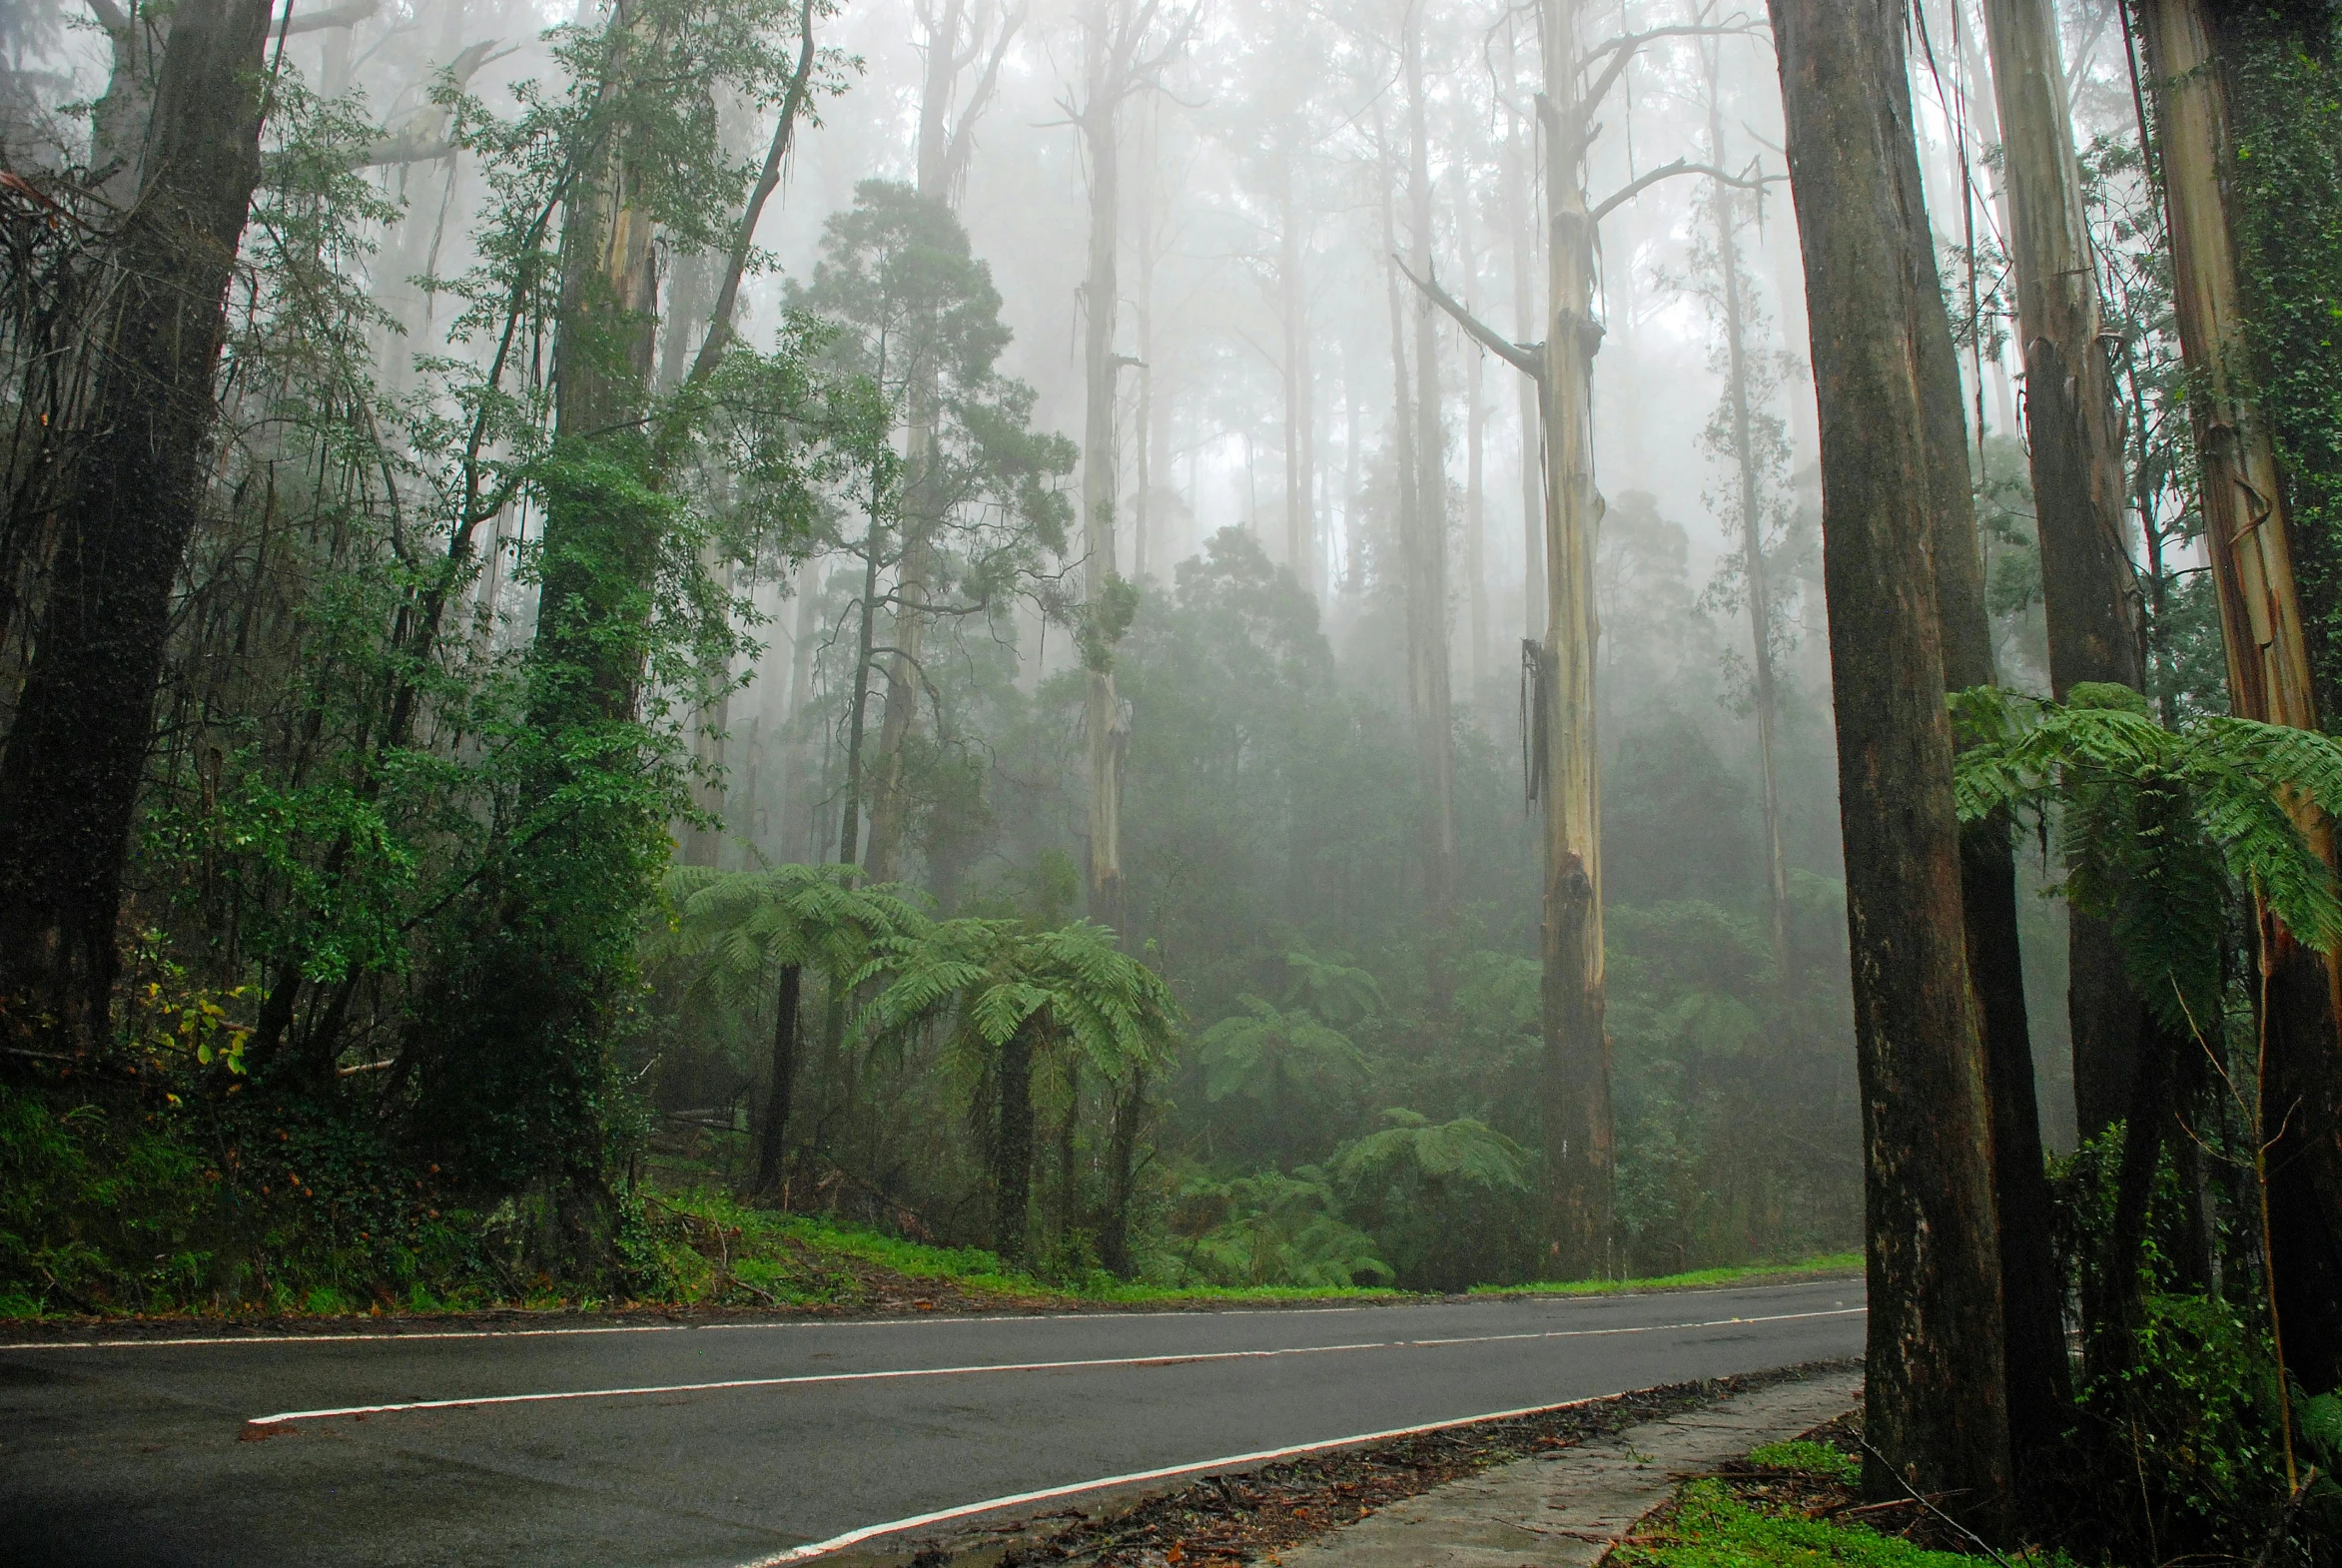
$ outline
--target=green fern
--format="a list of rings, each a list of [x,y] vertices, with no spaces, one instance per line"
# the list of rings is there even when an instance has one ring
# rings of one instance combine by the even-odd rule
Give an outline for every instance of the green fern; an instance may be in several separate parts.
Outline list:
[[[1170,1060],[1181,1015],[1166,981],[1117,947],[1112,932],[1084,921],[1040,930],[1021,920],[964,918],[889,933],[872,942],[868,957],[847,984],[878,987],[857,1025],[877,1036],[896,1035],[941,1024],[953,1027],[963,1043],[996,1052],[1023,1031],[1033,1031],[1036,1046],[1067,1050],[1111,1079]]]
[[[2304,832],[2296,813],[2342,815],[2342,746],[2323,734],[2223,716],[2202,718],[2170,731],[2153,722],[2139,693],[2119,686],[2079,682],[2063,704],[1981,686],[1950,699],[1962,747],[1955,761],[1954,794],[1960,818],[1971,822],[2005,812],[2014,821],[2057,825],[2066,896],[2075,906],[2110,920],[2131,986],[2169,1030],[2188,1033],[2218,1012],[2223,949],[2240,894],[2257,893],[2298,941],[2324,953],[2342,941],[2342,908],[2331,869]]]
[[[729,1006],[753,1005],[766,996],[781,971],[791,968],[818,970],[835,981],[860,970],[879,943],[906,939],[931,924],[898,889],[859,886],[859,870],[851,866],[786,865],[760,872],[723,872],[689,865],[670,868],[660,883],[665,917],[644,940],[644,958],[651,966],[681,968],[689,989]]]
[[[1383,1114],[1387,1127],[1345,1146],[1333,1159],[1332,1172],[1345,1182],[1354,1183],[1362,1176],[1409,1172],[1433,1182],[1459,1181],[1494,1191],[1525,1191],[1533,1158],[1515,1142],[1474,1119],[1460,1119],[1437,1125],[1411,1110],[1389,1110]]]

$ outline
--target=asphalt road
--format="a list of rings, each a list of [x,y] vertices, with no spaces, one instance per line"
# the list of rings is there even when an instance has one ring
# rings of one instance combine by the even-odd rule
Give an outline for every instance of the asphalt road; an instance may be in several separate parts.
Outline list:
[[[1511,1299],[1383,1307],[837,1322],[801,1319],[699,1326],[0,1348],[0,1563],[15,1565],[279,1564],[685,1565],[738,1568],[887,1522],[1034,1491],[1690,1379],[1855,1354],[1864,1338],[1860,1279],[1581,1299]]]

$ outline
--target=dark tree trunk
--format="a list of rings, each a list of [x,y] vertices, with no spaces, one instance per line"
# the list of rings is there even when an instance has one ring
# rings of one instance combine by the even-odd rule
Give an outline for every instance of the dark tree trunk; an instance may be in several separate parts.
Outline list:
[[[1020,1030],[1003,1046],[998,1066],[999,1121],[994,1143],[994,1172],[995,1201],[994,1249],[1005,1261],[1019,1261],[1024,1255],[1030,1205],[1035,1120],[1031,1094],[1034,1059],[1030,1028]]]
[[[2051,1245],[2052,1205],[2038,1117],[2036,1086],[2022,991],[2009,822],[1998,817],[1961,828],[1961,879],[1967,949],[1985,1054],[1992,1124],[1992,1170],[2004,1327],[2008,1416],[2012,1454],[2019,1477],[2043,1473],[2025,1463],[2045,1456],[2061,1438],[2071,1387],[2059,1277]]]
[[[126,845],[144,768],[170,623],[170,597],[202,504],[217,413],[214,381],[225,333],[225,301],[261,165],[259,149],[268,0],[184,0],[175,15],[156,96],[144,184],[115,241],[107,317],[86,327],[96,377],[86,420],[74,444],[72,485],[56,516],[57,544],[45,613],[0,768],[0,1006],[19,998],[85,1040],[105,1031]]]
[[[2114,1206],[2091,1299],[2083,1300],[2085,1347],[2093,1372],[2102,1377],[2133,1365],[2132,1337],[2138,1327],[2145,1291],[2140,1275],[2148,1219],[2164,1134],[2172,1112],[2174,1079],[2181,1047],[2193,1045],[2152,1027],[2144,1035],[2124,1119]]]
[[[1927,252],[1899,8],[1874,0],[1773,0],[1793,184],[1805,261],[1823,458],[1825,559],[1866,1159],[1869,1310],[1867,1433],[1888,1464],[1925,1492],[1951,1492],[1983,1529],[2001,1525],[2009,1476],[1999,1252],[1992,1188],[1989,1077],[1973,1013],[1962,919],[1960,838],[1951,792],[1952,742],[1943,696],[1947,667],[1934,554],[1959,544],[1934,537],[1943,508],[1930,361],[1952,353],[1937,278]],[[1882,1496],[1899,1489],[1876,1466],[1868,1484]]]
[[[2108,682],[2143,690],[2142,652],[2135,615],[2136,582],[2122,537],[2126,479],[2110,377],[2098,339],[2100,316],[2053,7],[2048,0],[1991,0],[1984,6],[2001,132],[2025,376],[2025,415],[2041,565],[2051,688],[2060,701],[2077,682]],[[2077,1125],[2082,1138],[2092,1138],[2124,1114],[2144,1017],[2125,980],[2109,925],[2078,910],[2070,916],[2069,1003]]]
[[[2051,1198],[2045,1171],[2022,969],[2010,820],[2000,815],[1960,827],[1961,912],[1974,1022],[1983,1052],[1990,1112],[1992,1192],[2003,1321],[2007,1412],[2015,1474],[2039,1473],[2031,1463],[2059,1441],[2070,1387],[2059,1285],[2051,1247]],[[1917,372],[1928,445],[1933,552],[1947,690],[1997,683],[1982,561],[1976,530],[1959,369],[1936,273],[1932,230],[1916,207],[1905,213],[1911,267],[1926,292],[1918,298]]]
[[[2271,974],[2265,1018],[2268,1040],[2260,1106],[2261,1136],[2271,1142],[2267,1158],[2272,1283],[2289,1369],[2304,1393],[2342,1391],[2342,1072],[2335,1067],[2342,1054],[2336,1043],[2329,962],[2299,945],[2264,914],[2260,938]]]
[[[1134,1271],[1129,1241],[1137,1172],[1138,1140],[1148,1113],[1146,1069],[1140,1067],[1117,1099],[1110,1149],[1108,1206],[1101,1238],[1101,1254],[1103,1265],[1119,1276],[1130,1277]]]
[[[794,964],[783,967],[777,989],[769,1087],[758,1141],[759,1149],[757,1191],[768,1194],[781,1186],[786,1161],[786,1133],[792,1109],[792,1091],[797,1064],[802,976],[802,967]]]
[[[1068,1070],[1068,1104],[1058,1130],[1055,1170],[1058,1185],[1051,1225],[1061,1249],[1068,1243],[1079,1216],[1078,1144],[1081,1104],[1080,1074],[1078,1067]]]

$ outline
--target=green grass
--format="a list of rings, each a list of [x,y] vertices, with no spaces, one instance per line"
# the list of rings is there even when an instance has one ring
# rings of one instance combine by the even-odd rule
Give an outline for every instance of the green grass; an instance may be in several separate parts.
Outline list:
[[[1793,1440],[1763,1445],[1751,1451],[1747,1457],[1750,1463],[1770,1469],[1794,1471],[1848,1484],[1858,1481],[1862,1470],[1861,1461],[1852,1455],[1820,1443],[1804,1440]]]
[[[1678,1510],[1655,1543],[1623,1546],[1608,1561],[1622,1568],[1976,1568],[1976,1559],[1923,1549],[1867,1528],[1765,1513],[1738,1502],[1722,1482],[1703,1480],[1689,1483],[1678,1496]]]
[[[840,1299],[834,1282],[825,1287],[816,1276],[855,1261],[911,1278],[948,1284],[968,1293],[1027,1301],[1128,1305],[1187,1302],[1267,1303],[1308,1300],[1391,1300],[1408,1298],[1409,1292],[1385,1287],[1158,1285],[1120,1280],[1096,1268],[1071,1279],[1010,1267],[987,1248],[936,1246],[817,1216],[791,1215],[745,1206],[715,1188],[698,1187],[661,1194],[663,1207],[740,1231],[730,1263],[733,1274],[785,1304],[813,1304]],[[1861,1253],[1836,1253],[1800,1261],[1715,1268],[1657,1278],[1477,1287],[1473,1294],[1585,1294],[1719,1285],[1758,1279],[1860,1268]],[[686,1256],[673,1259],[683,1300],[705,1300],[715,1281],[712,1267]]]
[[[1859,1252],[1843,1252],[1820,1255],[1797,1261],[1782,1261],[1715,1267],[1664,1276],[1633,1279],[1605,1279],[1474,1286],[1473,1294],[1600,1294],[1638,1290],[1692,1288],[1732,1284],[1785,1276],[1858,1271],[1864,1267],[1864,1255]]]

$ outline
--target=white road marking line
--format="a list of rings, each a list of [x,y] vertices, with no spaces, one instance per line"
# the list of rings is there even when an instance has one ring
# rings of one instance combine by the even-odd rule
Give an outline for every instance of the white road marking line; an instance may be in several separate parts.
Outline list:
[[[463,1397],[282,1412],[248,1418],[243,1435],[248,1438],[264,1437],[298,1422],[348,1417],[514,1404],[980,1374],[1083,1369],[1118,1366],[1163,1366],[1365,1350],[1446,1346],[1547,1339],[1606,1336],[1857,1315],[1866,1308],[1835,1309],[1673,1323],[1415,1340],[1395,1340],[1245,1350],[1073,1359],[1017,1363],[982,1363],[946,1367],[795,1375],[676,1384]]]
[[[1598,1403],[1619,1396],[1612,1393],[1547,1405],[1482,1413],[1434,1422],[1227,1456],[994,1498],[865,1527],[755,1560],[740,1568],[772,1568],[817,1557],[884,1536],[1008,1508],[1050,1501],[1109,1488],[1174,1478],[1210,1470],[1264,1463],[1310,1453],[1438,1431],[1466,1425],[1554,1412]]]
[[[1475,1297],[1463,1302],[1362,1302],[1308,1307],[1171,1308],[1150,1311],[1061,1311],[979,1315],[911,1315],[883,1318],[845,1319],[813,1317],[784,1321],[635,1324],[546,1328],[339,1332],[195,1336],[149,1339],[100,1339],[0,1342],[0,1354],[41,1350],[110,1350],[218,1346],[256,1346],[322,1343],[390,1344],[427,1341],[656,1333],[907,1327],[941,1324],[1119,1321],[1171,1318],[1257,1316],[1291,1317],[1405,1308],[1426,1305],[1541,1303],[1551,1305],[1615,1303],[1655,1294],[1690,1296],[1752,1290],[1781,1290],[1838,1281],[1797,1280],[1779,1284],[1722,1285],[1651,1291]]]

